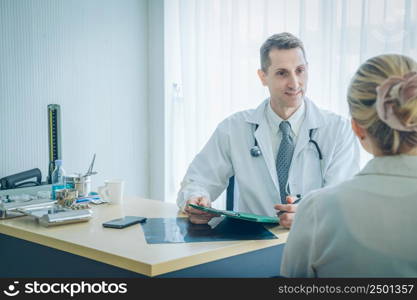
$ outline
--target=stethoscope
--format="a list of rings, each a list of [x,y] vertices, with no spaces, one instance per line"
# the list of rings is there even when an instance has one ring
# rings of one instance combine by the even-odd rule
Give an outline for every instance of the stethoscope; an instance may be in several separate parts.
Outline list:
[[[309,143],[312,143],[315,147],[318,154],[319,159],[320,163],[321,175],[322,181],[323,179],[323,157],[322,152],[317,142],[312,137],[314,130],[315,129],[310,129],[309,132]],[[252,157],[258,157],[262,155],[262,153],[257,141],[256,137],[254,135],[254,142],[255,140],[254,146],[250,149],[250,153]],[[255,129],[253,133],[253,135],[258,128],[260,126],[257,124],[255,124]]]

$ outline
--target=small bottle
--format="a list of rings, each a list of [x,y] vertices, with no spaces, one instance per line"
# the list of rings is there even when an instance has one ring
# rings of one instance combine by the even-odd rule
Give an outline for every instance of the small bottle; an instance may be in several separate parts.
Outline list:
[[[55,191],[61,189],[65,189],[66,185],[65,184],[65,172],[63,168],[62,167],[62,160],[56,160],[55,163],[55,168],[51,175],[52,187],[52,199],[56,200],[56,196]]]
[[[68,175],[70,176],[65,176],[65,183],[66,189],[75,189],[75,179],[76,175]]]

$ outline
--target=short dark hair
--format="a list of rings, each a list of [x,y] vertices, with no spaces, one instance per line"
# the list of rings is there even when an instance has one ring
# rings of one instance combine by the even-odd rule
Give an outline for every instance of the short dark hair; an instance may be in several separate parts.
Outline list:
[[[302,50],[305,60],[306,58],[304,46],[301,40],[292,34],[287,32],[282,32],[284,33],[275,34],[268,38],[263,44],[260,49],[261,69],[266,73],[268,69],[271,64],[269,53],[272,49],[290,49],[299,48]]]

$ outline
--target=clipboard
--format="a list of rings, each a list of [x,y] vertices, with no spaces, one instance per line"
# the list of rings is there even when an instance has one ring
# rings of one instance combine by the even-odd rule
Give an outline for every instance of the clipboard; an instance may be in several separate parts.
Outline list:
[[[248,213],[231,211],[227,210],[222,210],[206,207],[193,204],[187,204],[190,206],[196,209],[201,210],[206,212],[220,215],[224,216],[241,220],[254,222],[261,223],[268,223],[279,224],[279,219],[278,217],[274,217],[252,214]]]

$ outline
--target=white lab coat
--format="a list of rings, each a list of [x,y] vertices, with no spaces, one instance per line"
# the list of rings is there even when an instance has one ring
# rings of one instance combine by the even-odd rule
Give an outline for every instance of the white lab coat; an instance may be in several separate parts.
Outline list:
[[[287,277],[417,277],[417,171],[417,156],[397,155],[374,158],[352,179],[335,186],[325,188],[311,193],[301,201],[284,250],[281,268],[281,275]]]
[[[234,175],[238,190],[239,197],[237,205],[239,211],[272,216],[276,215],[273,205],[280,203],[280,194],[278,181],[271,143],[270,131],[265,112],[266,106],[270,103],[268,98],[255,109],[235,113],[221,122],[205,146],[192,162],[182,182],[177,200],[178,206],[183,207],[186,201],[193,196],[206,196],[213,202],[224,190],[227,186],[229,177]],[[288,178],[289,188],[292,195],[299,194],[303,195],[312,190],[350,178],[359,171],[359,148],[348,121],[330,112],[319,109],[312,101],[305,99],[305,118],[301,126],[293,156]],[[312,137],[318,144],[323,154],[323,176],[317,150],[313,144],[309,142],[309,129],[315,129]],[[251,157],[250,150],[255,144],[254,135],[263,154],[258,157]],[[255,124],[259,125],[255,132]]]

